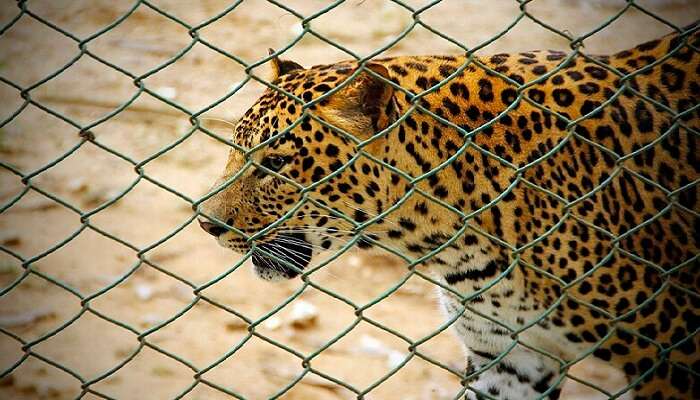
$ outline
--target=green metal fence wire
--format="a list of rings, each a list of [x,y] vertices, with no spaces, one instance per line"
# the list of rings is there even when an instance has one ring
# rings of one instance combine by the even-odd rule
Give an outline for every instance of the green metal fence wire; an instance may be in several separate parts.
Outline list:
[[[30,342],[0,326],[0,332],[20,344],[24,355],[0,374],[0,378],[8,376],[28,359],[35,358],[63,371],[79,381],[82,389],[77,398],[90,394],[107,399],[112,398],[93,387],[128,365],[146,346],[192,370],[192,382],[174,398],[182,398],[199,385],[205,385],[237,399],[244,399],[244,395],[209,380],[203,375],[238,353],[252,338],[258,338],[299,359],[304,371],[271,397],[280,398],[307,375],[314,374],[343,387],[362,398],[397,372],[413,358],[422,359],[458,377],[463,387],[454,397],[459,399],[470,389],[469,380],[498,363],[516,346],[523,346],[557,362],[562,373],[556,384],[567,378],[591,387],[611,398],[617,398],[645,377],[640,377],[615,394],[568,373],[571,366],[591,354],[619,329],[616,323],[642,308],[646,302],[620,316],[614,316],[596,306],[568,296],[567,290],[591,275],[617,253],[656,269],[665,280],[657,294],[670,286],[688,292],[670,281],[670,274],[697,261],[700,254],[668,271],[619,247],[620,241],[658,219],[675,207],[697,215],[696,211],[685,208],[677,201],[678,194],[699,182],[671,191],[626,167],[624,161],[654,146],[680,126],[695,135],[700,134],[684,124],[683,117],[696,111],[700,104],[679,113],[634,89],[629,83],[634,77],[663,62],[663,58],[627,75],[581,52],[585,40],[611,24],[630,9],[635,9],[659,21],[686,38],[690,33],[630,0],[619,11],[590,32],[577,37],[549,25],[528,11],[529,0],[515,0],[520,11],[513,21],[496,35],[472,48],[422,22],[421,15],[441,2],[437,0],[415,9],[399,0],[388,0],[411,14],[412,22],[388,43],[363,57],[312,29],[311,22],[346,2],[338,0],[310,15],[303,15],[280,1],[267,1],[297,18],[303,29],[296,37],[273,54],[251,64],[200,37],[200,30],[237,11],[243,0],[234,1],[223,11],[196,25],[191,25],[146,0],[135,1],[130,8],[106,27],[86,37],[79,37],[33,12],[30,2],[18,0],[16,14],[0,31],[0,38],[21,19],[31,19],[73,41],[78,50],[77,54],[60,68],[31,85],[22,86],[2,76],[0,81],[16,90],[24,101],[8,118],[0,122],[0,128],[15,120],[30,104],[74,127],[79,138],[76,144],[58,157],[33,171],[22,171],[0,159],[0,166],[19,177],[24,187],[16,196],[0,206],[0,213],[7,210],[33,190],[76,214],[82,224],[63,240],[39,254],[23,256],[0,244],[0,250],[21,262],[23,272],[10,284],[0,289],[0,296],[5,296],[32,275],[65,290],[80,301],[81,310],[58,327]],[[413,93],[389,81],[384,80],[408,96],[413,105],[391,126],[362,141],[316,117],[307,110],[340,88],[334,90],[308,103],[255,74],[256,68],[288,50],[305,37],[312,36],[342,52],[362,65],[395,45],[418,27],[423,28],[460,48],[467,56],[465,63],[443,80],[421,93]],[[206,295],[204,291],[237,270],[257,250],[293,269],[297,267],[254,246],[243,258],[228,270],[203,285],[196,285],[149,259],[148,253],[166,242],[199,217],[209,218],[253,241],[291,218],[307,201],[352,225],[358,234],[339,250],[308,270],[300,271],[302,284],[283,302],[256,320]],[[249,168],[266,169],[249,157],[298,125],[307,116],[332,129],[357,145],[358,153],[341,168],[320,181],[305,187],[267,170],[300,190],[303,198],[276,223],[250,236],[200,211],[201,204],[234,182]],[[544,240],[547,234],[519,248],[469,223],[473,218],[498,203],[518,184],[532,188],[561,203],[566,214],[546,234],[554,231],[566,220],[572,218],[610,239],[614,248],[588,272],[569,283],[521,259],[523,252]],[[284,94],[303,108],[304,114],[284,131],[251,148],[244,148],[212,132],[202,124],[203,115],[236,94],[250,81],[255,81]],[[86,57],[130,78],[138,90],[117,108],[92,123],[84,125],[36,100],[32,92]],[[201,198],[190,198],[145,173],[143,167],[170,151],[195,134],[204,134],[243,153],[248,161],[238,173]],[[34,178],[60,163],[82,147],[94,145],[130,164],[136,176],[125,189],[93,210],[87,211],[34,184]],[[192,40],[171,58],[142,74],[137,75],[92,52],[91,43],[126,20],[140,8],[148,8],[187,30]],[[191,204],[192,216],[156,242],[144,247],[138,247],[92,224],[91,218],[120,200],[141,181],[147,181]],[[38,345],[62,331],[88,313],[132,333],[140,344],[129,356],[98,376],[87,378],[34,350]],[[91,230],[136,252],[138,260],[120,278],[89,296],[64,282],[35,268],[35,263],[67,244],[86,230]],[[219,99],[199,110],[189,109],[149,88],[144,81],[185,56],[197,44],[201,44],[245,68],[246,78]],[[142,331],[92,308],[93,301],[125,281],[144,265],[178,280],[190,288],[195,297],[188,304],[166,320]],[[413,111],[426,114],[460,132],[467,140],[456,153],[431,170],[414,177],[365,152],[364,148],[404,121]],[[149,336],[182,316],[200,302],[211,304],[245,321],[248,325],[247,335],[217,360],[204,368],[198,368],[189,361],[149,341]],[[119,114],[145,94],[155,98],[187,116],[191,126],[179,139],[142,160],[135,160],[101,142],[92,132],[94,128]],[[361,223],[348,216],[317,201],[311,195],[314,189],[338,174],[360,157],[365,157],[395,173],[407,182],[410,189],[395,205]],[[259,332],[259,326],[299,296],[308,288],[314,288],[353,308],[356,318],[354,322],[311,354],[304,354]],[[405,359],[373,383],[363,388],[356,387],[314,368],[313,360],[362,322],[369,324],[405,342],[408,352]],[[420,100],[445,85],[469,66],[480,67],[517,88],[517,98],[507,109],[477,129],[467,131],[422,106]],[[473,53],[501,38],[525,18],[568,41],[571,50],[558,67],[532,81],[521,84],[479,62]],[[621,155],[579,135],[575,130],[577,124],[607,106],[625,91],[674,116],[672,125],[653,142],[631,154]],[[474,143],[472,139],[521,102],[525,102],[566,123],[566,135],[559,145],[526,165],[519,167]],[[513,171],[515,178],[509,187],[479,210],[466,214],[418,187],[419,183],[445,168],[470,147]],[[362,239],[402,259],[407,267],[405,274],[391,287],[366,304],[359,304],[313,281],[316,272],[357,244]],[[472,293],[458,293],[417,269],[419,265],[450,245],[468,230],[486,237],[510,251],[514,261],[485,287]],[[598,192],[623,171],[666,193],[669,206],[635,228],[617,236],[570,213],[571,208]],[[544,107],[527,96],[526,89],[557,73],[574,57],[583,57],[619,77],[620,86],[613,96],[587,115],[571,120]],[[418,258],[412,258],[361,232],[398,209],[410,196],[421,196],[439,205],[461,222],[461,228],[446,242]],[[463,299],[460,311],[427,336],[415,340],[365,315],[364,311],[387,298],[413,277],[423,279]],[[469,374],[438,361],[420,351],[419,347],[448,328],[462,313],[474,313],[511,332],[512,344],[494,360],[482,368]],[[525,179],[523,173],[554,154],[572,138],[587,142],[617,160],[608,179],[580,198],[570,201]],[[470,302],[505,278],[518,265],[529,268],[557,282],[563,289],[562,294],[539,318],[521,327],[515,327],[472,308]],[[571,300],[608,317],[611,328],[608,334],[578,358],[568,361],[520,340],[518,335],[555,310],[561,302]],[[659,350],[658,366],[680,342],[666,348],[637,332],[629,331],[633,335],[643,337]],[[683,39],[670,56],[688,43]],[[540,396],[545,399],[554,386]],[[480,392],[486,399],[494,396]]]

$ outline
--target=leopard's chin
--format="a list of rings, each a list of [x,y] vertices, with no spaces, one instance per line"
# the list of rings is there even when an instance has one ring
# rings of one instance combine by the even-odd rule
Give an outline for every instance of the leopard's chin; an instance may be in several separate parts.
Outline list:
[[[313,254],[311,245],[306,239],[304,233],[296,233],[294,234],[279,234],[271,240],[258,244],[257,248],[265,252],[275,256],[281,261],[272,258],[265,255],[260,251],[255,251],[252,256],[252,261],[256,275],[262,279],[268,281],[280,281],[294,278],[300,274],[309,264]]]

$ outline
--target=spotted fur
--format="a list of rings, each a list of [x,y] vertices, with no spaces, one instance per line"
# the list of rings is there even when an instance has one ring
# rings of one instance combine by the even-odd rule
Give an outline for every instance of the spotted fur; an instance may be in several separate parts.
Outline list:
[[[289,278],[308,271],[313,255],[324,249],[338,249],[354,238],[360,247],[386,246],[415,259],[441,248],[418,267],[430,270],[441,284],[441,303],[467,351],[468,398],[526,399],[541,396],[557,399],[561,374],[569,363],[589,354],[621,368],[634,384],[634,399],[700,399],[699,320],[700,207],[698,203],[700,112],[700,35],[696,24],[682,35],[673,34],[610,56],[572,56],[557,51],[499,54],[469,62],[462,56],[397,57],[373,61],[361,69],[352,61],[303,69],[298,64],[273,60],[278,75],[272,83],[285,91],[268,90],[237,124],[232,141],[248,149],[270,139],[269,145],[247,156],[234,149],[217,187],[239,174],[238,178],[204,203],[201,212],[215,221],[202,224],[224,246],[244,254],[256,243],[253,259],[257,273],[266,279]],[[253,235],[286,216],[290,217],[257,239],[248,241],[238,233]],[[259,166],[240,172],[248,160]],[[373,220],[362,230],[356,226]],[[520,91],[517,84],[531,83]]]

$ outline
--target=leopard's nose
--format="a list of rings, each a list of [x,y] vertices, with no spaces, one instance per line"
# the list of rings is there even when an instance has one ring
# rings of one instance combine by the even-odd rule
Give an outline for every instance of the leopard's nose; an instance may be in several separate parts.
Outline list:
[[[205,231],[211,235],[217,237],[224,233],[228,231],[227,229],[221,226],[207,221],[199,220],[198,220],[200,227]]]

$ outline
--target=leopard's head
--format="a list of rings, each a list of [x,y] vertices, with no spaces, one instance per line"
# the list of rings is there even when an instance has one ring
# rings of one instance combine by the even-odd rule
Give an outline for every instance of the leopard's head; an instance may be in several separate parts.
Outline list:
[[[388,207],[387,190],[392,174],[368,155],[379,156],[388,149],[376,140],[378,133],[390,126],[394,90],[388,80],[388,71],[380,64],[366,64],[361,69],[355,63],[344,63],[305,69],[297,63],[275,58],[271,60],[274,77],[271,82],[277,89],[269,88],[235,125],[232,141],[241,149],[232,148],[222,175],[215,183],[200,207],[200,224],[205,231],[217,238],[219,244],[242,254],[252,251],[252,260],[257,274],[268,281],[294,277],[307,268],[314,254],[326,249],[336,249],[356,243],[361,246],[379,235],[371,232],[372,226],[358,230],[358,225],[371,220]]]

